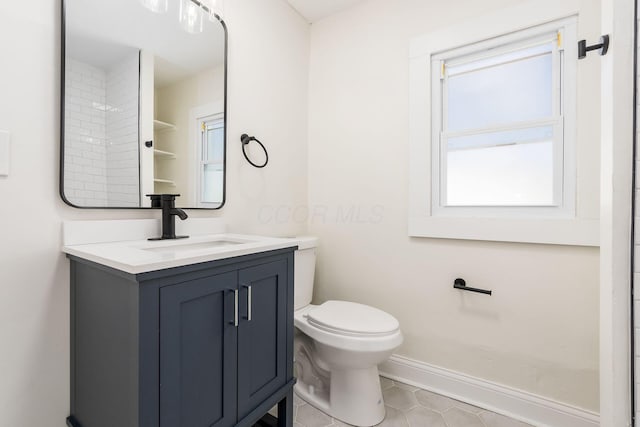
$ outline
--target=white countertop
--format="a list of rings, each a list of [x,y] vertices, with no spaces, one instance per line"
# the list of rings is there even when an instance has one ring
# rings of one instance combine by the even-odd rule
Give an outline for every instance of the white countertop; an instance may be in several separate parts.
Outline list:
[[[66,245],[62,249],[65,253],[123,271],[128,273],[135,274],[176,267],[234,257],[297,246],[299,239],[279,238],[236,234],[220,233],[214,234],[193,236],[186,239],[156,241],[138,240]]]

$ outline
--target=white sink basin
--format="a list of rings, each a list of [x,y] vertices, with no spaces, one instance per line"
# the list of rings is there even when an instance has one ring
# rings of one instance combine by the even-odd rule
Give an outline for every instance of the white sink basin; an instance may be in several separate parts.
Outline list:
[[[251,240],[234,239],[224,238],[214,239],[208,241],[193,243],[185,243],[179,244],[176,242],[186,242],[183,240],[174,240],[175,244],[160,246],[152,246],[145,248],[139,248],[143,250],[162,253],[178,253],[211,249],[227,246],[249,243],[254,242]]]

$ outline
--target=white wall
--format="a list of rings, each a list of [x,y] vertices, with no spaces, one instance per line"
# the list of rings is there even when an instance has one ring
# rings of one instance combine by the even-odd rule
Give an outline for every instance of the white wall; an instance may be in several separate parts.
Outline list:
[[[122,59],[108,70],[106,74],[106,103],[105,114],[106,118],[107,170],[107,192],[108,206],[131,207],[138,207],[140,199],[138,144],[138,111],[139,53],[135,51]]]
[[[60,1],[37,0],[33,2],[0,2],[0,50],[3,54],[3,65],[0,70],[0,128],[12,131],[11,176],[0,179],[2,237],[0,248],[0,424],[19,427],[62,426],[69,410],[69,278],[68,263],[61,253],[61,221],[69,219],[139,218],[158,216],[158,212],[79,210],[64,205],[58,194],[59,153]],[[188,212],[193,216],[219,216],[229,220],[232,230],[277,235],[291,235],[303,232],[306,225],[292,222],[271,226],[258,220],[261,205],[273,203],[295,206],[306,202],[306,165],[308,46],[308,25],[281,0],[235,0],[226,3],[230,33],[229,72],[229,116],[228,201],[224,209],[217,212]],[[239,149],[239,138],[242,131],[254,133],[270,148],[271,162],[266,170],[255,171],[246,164]],[[250,63],[259,68],[247,67]]]
[[[633,326],[630,322],[631,294],[630,282],[632,269],[631,259],[632,227],[633,161],[634,130],[634,62],[635,2],[624,0],[601,0],[601,32],[610,35],[611,41],[607,55],[600,58],[602,77],[601,127],[600,274],[600,422],[603,427],[630,426],[633,407],[630,397],[633,381],[631,374],[632,354],[630,344]]]
[[[65,162],[69,165],[65,170],[65,195],[70,202],[79,206],[125,206],[134,207],[139,205],[138,112],[138,80],[139,68],[138,53],[136,52],[118,61],[109,69],[102,69],[69,57],[66,64],[65,101],[68,111],[65,122]]]
[[[65,93],[66,97],[65,101],[68,111],[65,122],[65,139],[67,143],[65,150],[65,162],[70,166],[65,169],[65,195],[70,202],[80,206],[107,206],[106,139],[106,120],[104,109],[97,107],[106,105],[106,74],[104,70],[71,58],[69,58],[66,65]]]
[[[635,179],[635,208],[634,229],[635,233],[634,240],[634,244],[635,254],[633,267],[634,275],[633,281],[635,290],[633,303],[634,307],[634,331],[635,349],[633,349],[635,359],[633,362],[635,366],[635,376],[634,380],[635,394],[634,410],[636,421],[635,426],[640,425],[640,394],[640,355],[640,292],[636,291],[640,288],[640,183],[640,152],[636,152],[635,167],[636,176]],[[636,112],[637,116],[636,120],[640,123],[640,96],[637,100]],[[636,86],[640,85],[640,74],[635,76],[636,80]],[[640,140],[640,131],[636,128],[636,138]],[[640,15],[636,16],[637,25],[640,25]],[[640,35],[636,44],[640,45]],[[640,54],[640,46],[637,46],[639,56]]]
[[[408,52],[410,39],[497,9],[524,3],[516,0],[462,0],[454,2],[426,2],[422,0],[372,0],[313,24],[311,34],[309,152],[309,209],[299,215],[309,217],[309,232],[321,238],[315,300],[319,302],[332,298],[358,301],[382,308],[398,318],[406,340],[397,353],[413,359],[533,393],[588,410],[598,411],[598,272],[599,253],[597,248],[410,238],[407,232],[408,176]],[[599,61],[591,57],[579,63],[578,87],[581,94],[578,104],[578,180],[583,196],[578,199],[578,210],[583,216],[598,219],[599,157]],[[599,0],[576,1],[580,9],[579,38],[599,39]],[[470,285],[494,290],[491,297],[452,290],[454,278],[464,277]],[[283,210],[280,218],[297,217]]]

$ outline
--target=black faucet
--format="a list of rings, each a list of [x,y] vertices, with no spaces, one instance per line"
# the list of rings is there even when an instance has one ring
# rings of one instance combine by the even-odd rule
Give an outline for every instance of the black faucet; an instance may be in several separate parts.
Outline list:
[[[179,239],[186,238],[189,236],[175,236],[175,216],[178,216],[182,220],[188,219],[188,215],[181,209],[175,207],[175,198],[181,196],[177,194],[151,194],[146,196],[151,197],[151,208],[162,208],[162,236],[159,238],[150,238],[147,240],[156,240]]]

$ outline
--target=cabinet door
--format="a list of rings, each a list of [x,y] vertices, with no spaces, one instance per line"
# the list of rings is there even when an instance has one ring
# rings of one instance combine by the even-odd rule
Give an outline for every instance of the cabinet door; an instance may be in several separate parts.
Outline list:
[[[238,333],[238,415],[241,419],[279,388],[285,385],[286,380],[287,286],[287,260],[281,260],[239,270],[240,308],[241,318]]]
[[[237,272],[229,272],[162,288],[160,295],[160,427],[222,427],[235,425],[237,417],[236,395],[237,345],[237,329],[234,325],[235,308],[235,297],[234,292],[237,288]]]

